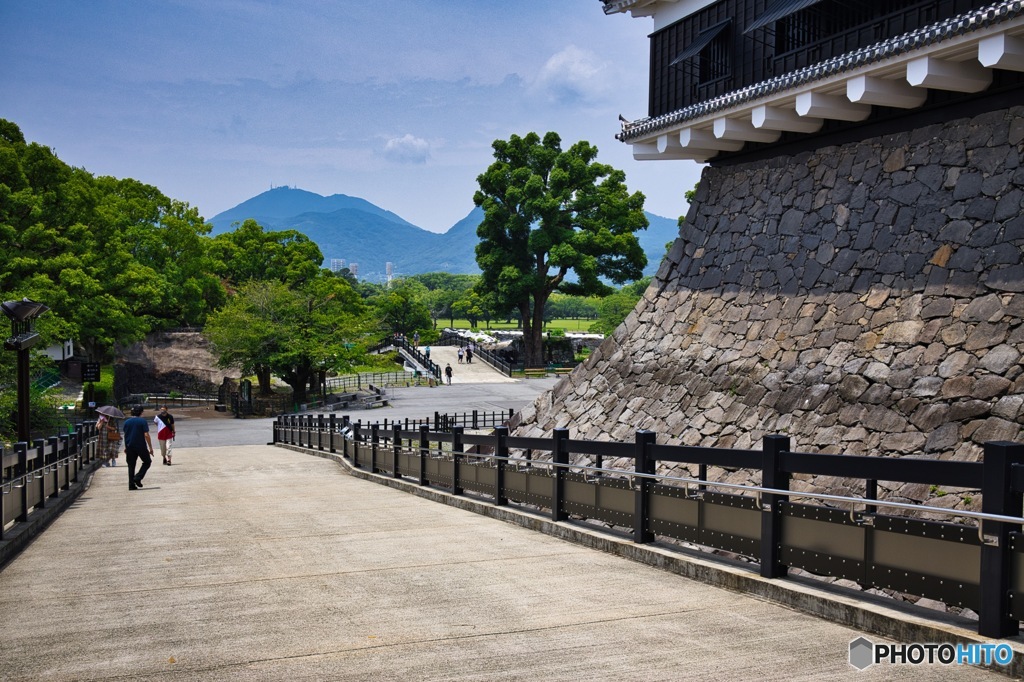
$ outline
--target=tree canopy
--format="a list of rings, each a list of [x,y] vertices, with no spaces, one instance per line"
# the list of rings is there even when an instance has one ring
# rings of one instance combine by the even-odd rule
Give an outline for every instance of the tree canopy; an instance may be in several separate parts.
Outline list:
[[[611,291],[605,280],[620,284],[640,277],[647,260],[634,233],[649,225],[643,212],[644,194],[627,192],[624,172],[596,162],[597,148],[582,140],[563,151],[559,135],[549,131],[542,139],[533,133],[493,142],[495,160],[478,179],[479,188],[473,200],[486,214],[478,229],[477,261],[483,273],[479,291],[491,294],[498,313],[518,309],[522,320],[527,365],[538,364],[542,361],[542,332],[545,303],[554,291],[577,295],[605,294]]]
[[[0,286],[7,297],[19,298],[25,296],[45,303],[51,310],[38,324],[46,339],[73,338],[85,347],[87,355],[101,360],[115,342],[132,343],[157,328],[202,323],[207,313],[225,299],[219,278],[210,271],[203,240],[209,229],[196,209],[186,203],[169,199],[154,187],[134,180],[95,176],[61,162],[48,147],[26,142],[17,125],[0,119]]]
[[[297,289],[275,280],[252,280],[242,285],[223,308],[210,315],[205,330],[219,356],[220,367],[238,367],[244,374],[256,374],[262,393],[270,393],[270,375],[277,375],[292,388],[295,402],[305,402],[307,388],[317,373],[348,370],[365,350],[366,335],[370,330],[359,295],[345,279],[323,274]]]

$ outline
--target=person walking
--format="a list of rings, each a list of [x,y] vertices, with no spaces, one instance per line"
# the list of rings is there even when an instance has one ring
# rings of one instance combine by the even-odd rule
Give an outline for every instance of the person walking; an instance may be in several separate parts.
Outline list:
[[[126,458],[128,466],[129,480],[129,490],[135,490],[143,487],[142,481],[152,463],[153,449],[147,420],[140,417],[144,409],[140,404],[131,409],[131,417],[125,420],[123,427]],[[139,459],[142,459],[142,466],[136,475],[136,464]]]
[[[121,434],[119,428],[117,419],[103,414],[100,414],[97,420],[97,430],[99,439],[98,444],[99,452],[104,461],[103,466],[113,467],[117,465],[117,457],[121,442]]]
[[[452,367],[451,367],[450,363],[446,363],[446,366],[444,371],[448,386],[451,385],[453,373]]]
[[[431,349],[429,345],[427,345],[424,350],[424,354],[426,359],[428,360],[430,359]]]
[[[465,358],[467,364],[472,364],[473,350],[472,344],[466,348]]]
[[[168,411],[166,406],[161,406],[160,410],[154,419],[157,431],[157,437],[161,451],[164,465],[171,465],[171,442],[175,437],[174,417]]]
[[[457,360],[458,364],[463,364],[464,354],[464,349],[461,347],[459,347],[457,353]]]

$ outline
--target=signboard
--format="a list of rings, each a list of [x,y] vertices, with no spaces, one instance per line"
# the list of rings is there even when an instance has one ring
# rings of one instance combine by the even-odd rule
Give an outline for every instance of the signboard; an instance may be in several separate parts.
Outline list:
[[[94,362],[85,362],[82,367],[82,382],[96,382],[100,381],[100,363]]]

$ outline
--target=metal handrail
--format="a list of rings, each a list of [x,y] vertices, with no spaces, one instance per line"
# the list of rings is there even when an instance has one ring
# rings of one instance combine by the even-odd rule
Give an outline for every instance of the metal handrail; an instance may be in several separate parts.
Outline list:
[[[561,468],[593,472],[601,474],[613,474],[618,478],[632,480],[636,478],[686,483],[687,493],[691,483],[703,488],[712,487],[753,492],[757,493],[756,498],[760,504],[762,494],[766,494],[860,504],[868,506],[882,507],[938,513],[950,516],[956,516],[1007,523],[1024,526],[1024,517],[1016,517],[965,510],[954,510],[946,508],[897,502],[810,492],[788,490],[757,486],[720,482],[661,474],[648,474],[570,463],[566,464],[554,462],[550,460],[539,460],[516,457],[476,453],[457,453],[449,454],[445,451],[438,451],[443,458],[452,458],[453,454],[468,454],[474,457],[512,463],[524,462],[534,466],[543,465],[554,469]],[[412,452],[420,449],[416,447],[405,451]]]

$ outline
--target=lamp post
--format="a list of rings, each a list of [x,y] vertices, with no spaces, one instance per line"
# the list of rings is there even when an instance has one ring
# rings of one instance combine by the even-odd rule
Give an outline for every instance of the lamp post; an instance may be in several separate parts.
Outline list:
[[[40,340],[39,334],[34,331],[34,320],[50,309],[43,304],[25,298],[20,301],[4,301],[0,307],[12,323],[12,335],[4,343],[5,350],[17,351],[17,428],[19,441],[26,442],[30,441],[29,398],[30,381],[29,370],[29,349]]]

